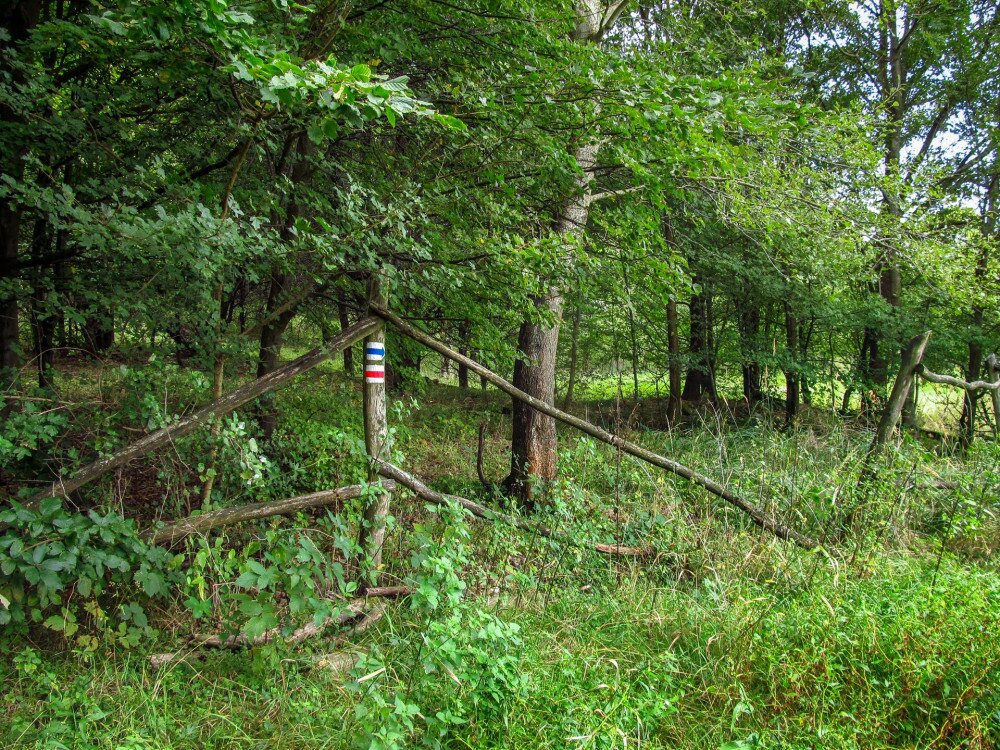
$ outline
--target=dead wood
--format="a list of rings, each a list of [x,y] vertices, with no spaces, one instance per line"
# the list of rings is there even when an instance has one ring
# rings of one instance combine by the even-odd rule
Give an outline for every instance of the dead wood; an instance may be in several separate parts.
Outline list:
[[[380,324],[376,318],[366,317],[343,331],[327,343],[212,402],[170,425],[147,435],[114,454],[96,461],[81,469],[72,478],[56,481],[24,503],[26,507],[34,507],[47,497],[67,497],[75,490],[134,459],[166,446],[176,439],[191,433],[214,418],[222,417],[261,395],[290,381],[376,330]],[[0,523],[0,531],[7,527]]]
[[[263,502],[251,503],[192,516],[179,520],[147,533],[147,539],[153,544],[171,544],[191,534],[203,533],[212,529],[252,520],[282,515],[288,515],[307,509],[341,503],[361,496],[365,488],[363,485],[353,485],[335,489],[327,490],[271,502]],[[394,489],[394,482],[389,480],[381,483],[382,488]]]
[[[655,556],[655,550],[650,547],[631,547],[614,544],[590,544],[579,541],[558,533],[543,525],[493,510],[466,498],[437,492],[429,488],[418,479],[400,468],[384,461],[377,460],[379,471],[384,477],[393,479],[402,485],[407,487],[421,498],[437,505],[447,505],[453,501],[477,517],[486,520],[503,523],[544,537],[550,538],[582,548],[592,549],[603,554],[620,556],[645,557]]]
[[[982,390],[993,391],[1000,391],[1000,379],[995,382],[981,381],[974,381],[970,382],[954,377],[946,375],[934,373],[921,364],[917,367],[916,372],[920,377],[930,382],[948,385],[960,388],[970,392]]]
[[[533,408],[619,449],[626,453],[684,478],[726,501],[750,517],[753,523],[777,536],[810,550],[820,546],[818,541],[787,526],[746,499],[727,489],[717,482],[678,462],[653,452],[531,396],[477,362],[461,354],[382,307],[372,306],[371,311],[394,325],[399,331],[450,359],[463,364],[512,397],[529,404]]]
[[[380,595],[366,590],[366,596],[352,601],[344,611],[325,619],[320,624],[310,623],[297,629],[287,637],[281,637],[280,628],[272,628],[257,636],[250,638],[243,634],[238,634],[226,637],[215,635],[194,637],[189,642],[189,649],[158,654],[150,656],[150,663],[155,669],[174,662],[196,660],[201,658],[205,649],[239,649],[248,648],[279,640],[289,645],[293,645],[320,634],[330,627],[336,625],[341,626],[356,622],[351,631],[335,638],[332,644],[337,645],[344,643],[349,638],[365,630],[385,616],[385,605],[379,604],[365,610],[365,600]],[[383,587],[391,592],[383,596],[398,596],[410,592],[403,587]]]

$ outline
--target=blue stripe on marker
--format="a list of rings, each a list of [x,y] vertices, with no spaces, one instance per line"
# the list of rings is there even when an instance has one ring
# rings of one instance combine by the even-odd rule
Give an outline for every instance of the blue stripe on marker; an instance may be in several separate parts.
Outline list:
[[[366,344],[366,354],[373,354],[381,356],[384,356],[385,352],[384,346],[382,344],[374,343]]]

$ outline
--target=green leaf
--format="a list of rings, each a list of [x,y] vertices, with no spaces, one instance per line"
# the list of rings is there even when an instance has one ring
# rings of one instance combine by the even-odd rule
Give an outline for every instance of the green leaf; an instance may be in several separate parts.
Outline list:
[[[467,130],[467,125],[461,120],[456,117],[450,115],[437,113],[434,117],[440,122],[451,129],[464,131]]]
[[[351,70],[351,74],[354,79],[361,82],[370,82],[372,75],[372,70],[368,65],[362,64],[357,64]]]

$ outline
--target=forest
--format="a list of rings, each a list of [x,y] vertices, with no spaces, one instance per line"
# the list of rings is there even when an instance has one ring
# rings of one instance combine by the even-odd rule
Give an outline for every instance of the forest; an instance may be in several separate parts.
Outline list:
[[[750,750],[1000,750],[1000,236],[1000,1],[975,0],[0,0],[0,748],[52,750],[519,748]]]

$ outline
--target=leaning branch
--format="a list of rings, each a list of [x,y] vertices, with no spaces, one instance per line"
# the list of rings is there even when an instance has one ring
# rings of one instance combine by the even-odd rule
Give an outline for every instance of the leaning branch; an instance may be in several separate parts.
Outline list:
[[[192,534],[203,533],[216,528],[252,520],[282,515],[287,515],[312,508],[341,503],[361,496],[366,488],[362,485],[352,485],[336,489],[327,490],[271,502],[256,502],[188,517],[162,527],[147,534],[147,538],[153,545],[171,544]],[[390,490],[394,488],[395,483],[390,480],[382,483],[382,487]]]
[[[917,368],[916,372],[921,378],[934,383],[948,385],[961,388],[971,393],[979,390],[994,391],[1000,391],[1000,379],[995,382],[981,381],[976,381],[968,382],[951,376],[935,373],[929,370],[925,366],[921,365]]]
[[[684,478],[725,500],[748,515],[755,524],[782,539],[790,541],[806,549],[814,549],[821,545],[816,540],[781,523],[742,497],[732,492],[713,480],[673,460],[657,454],[557,408],[520,390],[511,383],[475,361],[457,352],[384,308],[373,306],[370,310],[394,325],[399,331],[454,361],[464,365],[509,395],[528,404],[539,411],[580,430],[633,456]]]
[[[283,385],[373,332],[380,325],[375,318],[367,317],[344,330],[325,345],[315,349],[262,377],[239,388],[170,425],[147,435],[111,456],[93,462],[76,473],[72,478],[58,481],[26,502],[25,507],[34,507],[47,497],[64,497],[97,478],[143,455],[161,448],[181,437],[190,434],[213,418],[222,417],[263,394]]]
[[[583,548],[593,549],[603,554],[636,557],[649,557],[655,555],[655,550],[649,547],[639,548],[613,544],[586,544],[558,533],[543,525],[534,523],[514,516],[495,511],[471,500],[459,496],[444,494],[432,490],[415,477],[396,466],[376,458],[377,469],[383,477],[390,478],[409,489],[419,497],[437,505],[447,505],[452,502],[456,503],[478,518],[506,524],[542,536]]]

